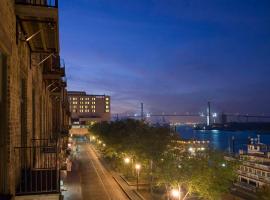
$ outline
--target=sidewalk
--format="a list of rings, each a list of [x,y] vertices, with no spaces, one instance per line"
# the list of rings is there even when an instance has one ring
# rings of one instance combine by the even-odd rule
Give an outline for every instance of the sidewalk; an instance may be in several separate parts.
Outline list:
[[[79,168],[79,162],[76,157],[72,161],[72,170],[71,172],[61,173],[63,178],[64,186],[64,190],[62,193],[63,196],[64,194],[64,200],[82,200],[81,183],[81,176]]]

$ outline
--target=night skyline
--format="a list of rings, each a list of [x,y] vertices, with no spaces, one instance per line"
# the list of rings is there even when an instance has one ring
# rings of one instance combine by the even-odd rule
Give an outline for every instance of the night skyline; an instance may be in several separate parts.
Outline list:
[[[65,60],[67,68],[68,88],[72,90],[84,90],[90,93],[112,95],[112,112],[138,111],[140,102],[144,102],[147,110],[151,112],[199,112],[204,111],[208,100],[212,101],[217,111],[248,113],[270,113],[269,75],[270,71],[270,25],[269,1],[178,1],[174,0],[166,1],[127,1],[83,0],[73,1],[60,1],[60,15],[61,55]]]

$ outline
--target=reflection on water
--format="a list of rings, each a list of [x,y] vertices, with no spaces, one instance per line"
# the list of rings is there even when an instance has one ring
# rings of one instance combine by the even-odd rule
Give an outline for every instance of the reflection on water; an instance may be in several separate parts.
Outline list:
[[[267,132],[245,131],[233,131],[235,132],[230,131],[208,130],[194,130],[190,127],[188,126],[177,126],[177,131],[183,139],[192,139],[205,140],[209,140],[213,148],[218,149],[224,151],[228,151],[231,147],[232,149],[232,145],[231,141],[233,136],[235,139],[235,150],[237,151],[240,149],[246,149],[246,145],[248,142],[248,138],[250,137],[252,138],[257,137],[258,133],[261,137],[261,142],[265,143],[270,145],[270,132],[266,133]]]

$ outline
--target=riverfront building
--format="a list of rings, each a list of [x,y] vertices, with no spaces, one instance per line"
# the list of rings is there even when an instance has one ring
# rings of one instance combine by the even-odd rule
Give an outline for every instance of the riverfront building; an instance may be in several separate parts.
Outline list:
[[[0,7],[0,103],[0,111],[1,115],[0,126],[0,199],[24,199],[55,200],[60,198],[60,179],[59,174],[62,161],[64,160],[66,146],[69,127],[69,106],[67,97],[65,73],[64,65],[59,56],[59,42],[58,1],[28,0],[1,0]]]
[[[76,91],[69,91],[68,93],[68,97],[70,105],[71,118],[73,126],[74,125],[90,125],[96,122],[105,121],[109,121],[111,117],[110,113],[110,96],[106,95],[100,95],[86,94],[86,92]]]
[[[248,148],[246,154],[240,149],[240,159],[242,163],[238,171],[237,172],[238,176],[238,180],[235,184],[236,188],[240,194],[242,194],[250,199],[255,198],[255,194],[258,189],[265,186],[270,186],[270,148],[266,145],[260,142],[260,137],[252,139],[249,145],[248,143]]]

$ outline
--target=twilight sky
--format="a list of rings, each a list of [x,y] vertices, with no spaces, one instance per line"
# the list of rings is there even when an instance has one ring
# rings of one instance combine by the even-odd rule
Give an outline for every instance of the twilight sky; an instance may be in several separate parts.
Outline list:
[[[144,102],[147,111],[154,112],[199,112],[204,111],[208,100],[212,101],[215,111],[250,113],[258,114],[265,113],[270,113],[270,0],[264,0],[106,0],[62,0],[60,4],[60,21],[61,55],[65,60],[67,69],[68,85],[68,90],[84,90],[89,93],[108,94],[112,96],[112,112],[139,111],[140,102]]]

